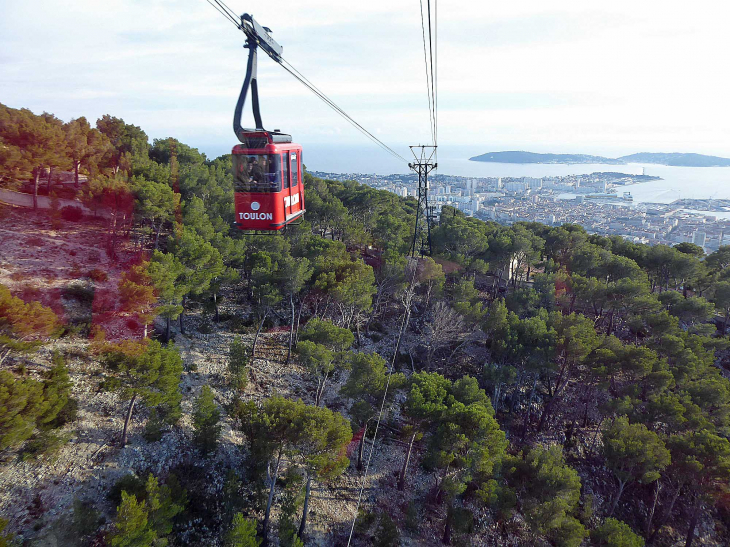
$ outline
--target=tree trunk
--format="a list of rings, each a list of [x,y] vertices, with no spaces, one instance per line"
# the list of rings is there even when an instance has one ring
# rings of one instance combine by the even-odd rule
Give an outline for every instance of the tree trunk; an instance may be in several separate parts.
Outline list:
[[[47,193],[50,200],[51,195],[52,179],[53,171],[54,167],[50,167],[49,170],[49,174],[47,180]]]
[[[269,311],[268,306],[265,310],[265,312],[255,335],[252,347],[252,352],[251,357],[252,363],[255,358],[255,354],[258,338],[263,326]]]
[[[442,539],[442,543],[446,545],[451,545],[452,517],[452,508],[450,505],[447,510],[447,514],[446,519],[444,533]]]
[[[658,479],[655,483],[655,487],[653,501],[647,519],[644,536],[649,537],[650,536],[652,523],[656,508],[660,490],[661,490],[661,485]]]
[[[34,180],[33,206],[33,208],[35,211],[38,207],[38,188],[40,176],[40,168],[39,166],[36,170]]]
[[[312,477],[308,472],[308,474],[306,486],[304,503],[302,513],[302,517],[300,525],[298,532],[298,537],[303,540],[305,531],[307,518],[308,514],[308,506],[310,497]]]
[[[285,361],[285,367],[289,363],[291,355],[293,344],[293,336],[295,317],[295,311],[293,298],[293,294],[290,293],[291,320],[289,342],[286,360]]]
[[[166,342],[170,343],[169,342],[171,334],[171,319],[169,315],[166,318]]]
[[[700,513],[701,503],[699,495],[695,501],[695,505],[690,522],[686,540],[685,547],[691,547],[693,542],[696,528],[699,518]]]
[[[215,312],[215,323],[218,324],[219,322],[219,309],[217,299],[217,292],[213,292],[213,297]]]
[[[609,511],[606,517],[611,517],[616,509],[618,502],[622,494],[626,484],[625,482],[619,480],[619,488],[617,493],[612,503]]]
[[[557,398],[557,394],[554,394],[545,406],[538,422],[537,428],[536,430],[539,434],[542,430],[554,405]]]
[[[180,333],[185,335],[183,318],[184,314],[184,311],[179,314],[179,323]]]
[[[155,241],[155,250],[158,250],[159,237],[163,222],[163,219],[161,219],[158,225],[156,230]]]
[[[613,330],[613,326],[614,312],[612,311],[609,315],[609,324],[608,324],[606,336],[610,336]]]
[[[533,384],[528,401],[527,411],[523,423],[523,427],[521,439],[521,443],[523,443],[525,439],[527,432],[534,398],[535,390],[536,392],[537,376],[533,380]]]
[[[397,484],[398,490],[403,491],[405,487],[405,477],[407,470],[412,450],[413,445],[416,437],[417,432],[415,430],[411,437],[408,447],[407,451],[401,471]]]
[[[651,545],[659,531],[662,527],[671,517],[673,510],[675,504],[684,485],[684,483],[679,483],[672,497],[672,499],[667,509],[662,512],[662,516],[660,522],[659,522],[649,538],[647,540],[647,545]]]
[[[121,444],[123,448],[127,443],[127,438],[128,426],[130,421],[134,406],[136,400],[137,394],[134,394],[130,402],[124,423]]]
[[[75,188],[78,189],[79,187],[79,169],[80,161],[74,161],[74,180]]]
[[[294,339],[294,346],[295,348],[298,343],[298,338],[299,328],[302,311],[304,305],[304,301],[302,300],[299,307],[296,320],[296,326],[295,331],[296,333]]]
[[[143,337],[145,340],[148,336],[148,324],[146,321],[144,325],[144,330]]]
[[[444,493],[443,486],[446,478],[447,478],[450,465],[450,462],[444,469],[443,475],[439,481],[435,497],[435,501],[436,505],[440,505],[443,501],[443,497]]]
[[[274,472],[270,479],[270,487],[264,519],[262,527],[262,533],[264,541],[264,545],[268,543],[268,527],[275,489],[275,485],[277,480],[279,467],[282,455],[282,450],[280,448],[275,467]]]
[[[319,384],[316,394],[315,401],[315,406],[318,408],[322,400],[325,388],[329,373],[327,373],[322,380],[321,384]]]

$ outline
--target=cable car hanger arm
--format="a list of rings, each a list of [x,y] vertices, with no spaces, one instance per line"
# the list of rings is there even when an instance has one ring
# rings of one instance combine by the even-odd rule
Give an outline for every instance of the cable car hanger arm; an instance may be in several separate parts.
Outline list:
[[[249,49],[247,71],[234,113],[233,128],[237,138],[242,142],[246,142],[244,133],[253,131],[251,129],[244,129],[241,125],[242,113],[249,87],[251,88],[252,109],[256,127],[254,131],[264,131],[260,112],[257,79],[257,51],[259,47],[275,61],[281,65],[283,48],[269,35],[270,29],[261,26],[248,14],[242,14],[240,29],[246,34],[246,42],[244,46]]]

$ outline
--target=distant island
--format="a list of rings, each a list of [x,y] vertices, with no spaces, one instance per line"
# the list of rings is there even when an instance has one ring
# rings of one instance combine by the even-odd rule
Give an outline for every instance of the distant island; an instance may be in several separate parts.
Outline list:
[[[628,155],[617,158],[609,158],[600,156],[581,154],[545,154],[522,151],[504,151],[500,152],[491,152],[468,158],[472,161],[523,164],[608,164],[621,165],[631,163],[646,163],[673,166],[700,167],[730,167],[730,159],[714,156],[690,153],[651,153],[645,152]]]

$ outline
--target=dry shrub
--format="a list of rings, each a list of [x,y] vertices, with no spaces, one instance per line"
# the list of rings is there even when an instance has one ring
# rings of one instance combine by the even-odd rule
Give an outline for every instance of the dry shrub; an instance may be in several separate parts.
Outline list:
[[[91,279],[96,282],[103,282],[107,280],[108,276],[106,272],[100,269],[96,268],[89,271],[88,276]]]

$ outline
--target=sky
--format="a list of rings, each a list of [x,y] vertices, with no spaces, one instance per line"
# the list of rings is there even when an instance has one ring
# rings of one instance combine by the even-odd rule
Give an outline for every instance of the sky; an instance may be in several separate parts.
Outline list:
[[[730,48],[730,3],[717,1],[637,0],[515,0],[511,2],[439,0],[438,5],[438,145],[455,150],[463,146],[466,155],[497,150],[586,153],[613,156],[642,151],[695,152],[730,157],[730,82],[725,57]],[[244,35],[203,0],[13,0],[0,3],[0,102],[12,107],[52,112],[65,121],[81,116],[94,120],[107,112],[143,128],[151,138],[175,137],[216,157],[236,143],[232,130],[232,114],[245,72]],[[430,140],[419,0],[286,0],[258,3],[241,0],[225,0],[236,13],[251,12],[260,23],[271,28],[288,61],[362,125],[405,156],[408,144],[427,144]],[[258,75],[264,126],[288,131],[302,145],[340,146],[380,155],[376,147],[274,62],[260,52]],[[252,120],[248,104],[244,122]]]

